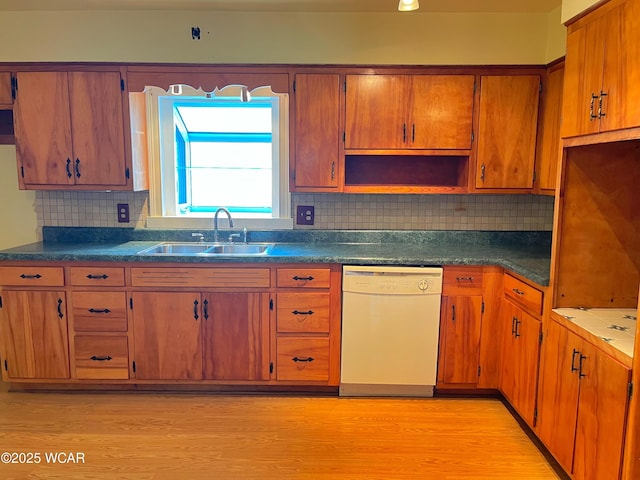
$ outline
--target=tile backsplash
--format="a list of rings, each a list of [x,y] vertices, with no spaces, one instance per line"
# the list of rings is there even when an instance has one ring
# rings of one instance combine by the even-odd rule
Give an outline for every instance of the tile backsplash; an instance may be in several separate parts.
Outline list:
[[[311,205],[315,207],[315,223],[312,227],[295,225],[295,228],[342,230],[488,230],[511,231],[551,231],[553,223],[553,197],[530,195],[423,195],[371,194],[334,194],[315,193],[311,194],[292,194],[293,213],[297,205]],[[36,196],[36,211],[39,226],[131,227],[144,228],[148,214],[148,192],[79,192],[37,191]],[[130,223],[118,223],[116,205],[120,203],[128,203],[130,208]]]

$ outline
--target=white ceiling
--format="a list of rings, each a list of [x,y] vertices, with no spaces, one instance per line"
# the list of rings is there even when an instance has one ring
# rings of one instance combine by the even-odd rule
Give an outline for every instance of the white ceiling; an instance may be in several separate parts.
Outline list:
[[[398,0],[0,0],[0,11],[18,11],[41,10],[45,11],[70,10],[182,10],[294,12],[396,12]],[[432,12],[541,13],[546,13],[561,5],[562,0],[421,0],[418,13]]]

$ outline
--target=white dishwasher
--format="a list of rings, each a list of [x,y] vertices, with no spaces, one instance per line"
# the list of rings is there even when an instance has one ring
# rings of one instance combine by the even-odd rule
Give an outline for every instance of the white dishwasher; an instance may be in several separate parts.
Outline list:
[[[411,396],[428,397],[433,395],[436,378],[440,309],[442,286],[442,267],[433,267],[343,266],[341,373],[339,395],[344,396]]]

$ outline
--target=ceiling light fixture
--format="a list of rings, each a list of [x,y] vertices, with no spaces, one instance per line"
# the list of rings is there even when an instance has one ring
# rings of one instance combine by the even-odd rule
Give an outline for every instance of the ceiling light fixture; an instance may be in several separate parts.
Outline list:
[[[418,9],[419,7],[419,1],[417,0],[399,0],[398,9],[400,11],[413,11]]]

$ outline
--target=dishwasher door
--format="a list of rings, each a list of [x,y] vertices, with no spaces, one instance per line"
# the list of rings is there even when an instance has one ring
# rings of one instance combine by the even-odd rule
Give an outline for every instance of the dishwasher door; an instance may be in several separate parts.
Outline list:
[[[432,396],[436,379],[441,294],[442,290],[442,269],[438,267],[355,267],[345,266],[343,270],[343,303],[340,396]]]

